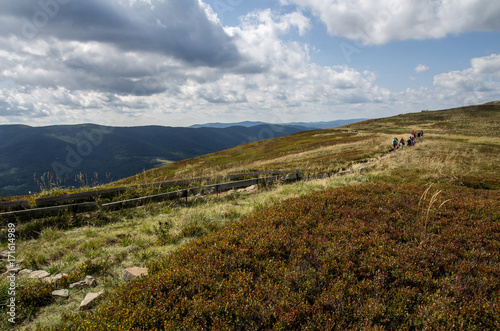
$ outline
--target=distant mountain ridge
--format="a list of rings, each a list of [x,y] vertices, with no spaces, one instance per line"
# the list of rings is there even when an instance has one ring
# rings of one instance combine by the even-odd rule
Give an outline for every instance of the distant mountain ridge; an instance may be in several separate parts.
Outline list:
[[[330,121],[312,122],[294,122],[278,124],[275,124],[257,121],[247,121],[231,123],[223,123],[219,122],[202,124],[196,124],[189,127],[192,128],[200,128],[204,127],[219,128],[226,128],[234,126],[239,126],[250,127],[260,125],[276,125],[293,126],[297,126],[304,127],[310,129],[326,129],[338,127],[349,124],[364,121],[369,119],[367,118],[360,118],[358,119],[351,119]]]
[[[32,127],[25,125],[0,125],[0,196],[21,195],[39,191],[37,183],[42,175],[50,173],[45,179],[45,187],[57,183],[63,186],[97,185],[133,175],[169,162],[177,161],[231,148],[241,144],[269,138],[280,137],[307,130],[307,127],[263,124],[252,126],[235,126],[224,128],[213,128],[209,127],[195,128],[153,126],[133,127],[112,127],[91,124]],[[74,177],[80,173],[84,175],[79,180]]]

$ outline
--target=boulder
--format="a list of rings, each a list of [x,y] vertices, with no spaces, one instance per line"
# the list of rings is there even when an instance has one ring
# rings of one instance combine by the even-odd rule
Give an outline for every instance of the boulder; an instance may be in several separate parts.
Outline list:
[[[28,279],[42,279],[51,275],[47,272],[43,270],[38,270],[40,271],[34,271],[29,274]]]
[[[69,296],[69,290],[65,289],[61,289],[63,290],[57,290],[52,292],[52,296],[57,297],[68,298]]]
[[[80,310],[90,309],[93,304],[94,304],[96,299],[103,294],[101,293],[103,292],[100,292],[96,293],[88,293],[85,297],[83,301],[81,303],[79,307]]]
[[[122,274],[124,281],[128,281],[134,279],[143,275],[147,275],[148,274],[148,270],[147,268],[133,267],[131,268],[125,269]]]

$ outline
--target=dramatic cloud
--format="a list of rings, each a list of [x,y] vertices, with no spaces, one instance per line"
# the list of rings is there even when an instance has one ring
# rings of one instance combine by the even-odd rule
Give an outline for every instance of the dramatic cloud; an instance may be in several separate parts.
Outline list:
[[[124,51],[162,53],[193,64],[216,66],[231,66],[239,62],[239,55],[232,41],[225,33],[221,25],[208,17],[205,9],[197,0],[167,1],[154,0],[140,1],[110,0],[106,1],[92,0],[81,1],[71,0],[43,0],[36,2],[25,0],[4,0],[2,6],[0,30],[4,36],[14,35],[19,39],[52,38],[66,41],[93,42],[109,44]]]
[[[367,45],[384,44],[393,41],[413,39],[419,39],[442,38],[450,34],[474,31],[500,31],[500,2],[488,0],[465,1],[461,0],[396,0],[384,1],[362,0],[280,0],[284,4],[294,4],[309,9],[324,22],[330,34],[360,41]]]

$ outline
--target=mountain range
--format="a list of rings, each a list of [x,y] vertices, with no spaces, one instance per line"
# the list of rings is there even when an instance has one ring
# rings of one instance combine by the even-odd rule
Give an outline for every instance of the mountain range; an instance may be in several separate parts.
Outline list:
[[[310,129],[324,129],[333,128],[353,123],[363,121],[368,119],[365,118],[358,119],[350,119],[330,121],[310,122],[293,122],[278,124],[274,125],[297,126],[304,127]],[[242,121],[244,122],[228,123],[220,123],[220,122],[201,124],[196,124],[189,127],[192,128],[199,128],[203,127],[220,128],[225,128],[233,126],[241,126],[250,127],[260,125],[268,125],[269,123],[262,122],[258,121]]]
[[[226,149],[242,144],[264,139],[284,136],[307,130],[306,126],[259,124],[253,126],[237,125],[222,128],[206,127],[195,128],[152,126],[134,127],[113,127],[90,124],[35,127],[24,125],[0,125],[0,196],[22,195],[55,186],[72,187],[102,184],[133,175],[160,165]]]

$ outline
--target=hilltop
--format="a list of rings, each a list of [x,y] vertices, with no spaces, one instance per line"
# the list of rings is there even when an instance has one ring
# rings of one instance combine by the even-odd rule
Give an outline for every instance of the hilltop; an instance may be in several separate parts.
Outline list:
[[[27,281],[21,282],[19,305],[30,303],[29,308],[19,311],[19,318],[32,326],[57,330],[98,329],[225,329],[229,330],[300,329],[454,329],[493,330],[500,328],[500,309],[498,305],[500,253],[500,105],[488,104],[439,111],[426,111],[355,123],[340,128],[300,132],[284,137],[250,143],[222,151],[162,166],[113,183],[108,187],[157,182],[173,179],[223,175],[254,170],[280,170],[301,169],[304,175],[325,172],[334,174],[329,178],[255,187],[249,191],[233,191],[218,195],[200,195],[184,200],[160,203],[122,211],[69,215],[18,225],[19,237],[17,245],[23,267],[69,274],[62,285],[88,274],[93,275],[99,284],[95,290],[106,293],[91,313],[75,312],[86,291],[71,291],[69,299],[53,299],[49,293],[57,286]],[[391,140],[395,137],[407,137],[414,130],[424,130],[424,135],[414,147],[392,152]],[[135,265],[149,267],[149,276],[129,282],[120,280],[122,269]],[[349,170],[342,176],[334,176],[340,170]]]

